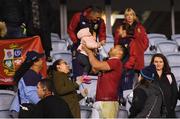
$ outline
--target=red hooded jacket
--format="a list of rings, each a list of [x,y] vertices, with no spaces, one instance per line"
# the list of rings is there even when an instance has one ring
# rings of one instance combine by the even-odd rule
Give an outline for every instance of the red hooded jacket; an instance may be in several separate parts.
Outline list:
[[[76,43],[78,40],[77,36],[76,32],[77,34],[76,28],[77,28],[80,21],[80,17],[82,13],[82,12],[77,12],[79,13],[75,13],[70,22],[68,27],[67,31],[73,43]],[[103,22],[101,22],[98,34],[99,38],[99,41],[106,40],[106,27],[103,19],[100,20]],[[87,17],[89,15],[90,11],[89,9],[88,9],[84,11],[83,14],[83,16]]]
[[[130,56],[126,63],[124,65],[125,68],[130,69],[141,70],[144,66],[144,53],[148,47],[149,43],[149,38],[148,40],[147,35],[145,29],[142,25],[142,24],[138,22],[135,27],[134,36],[134,37],[131,42],[129,46],[130,46],[130,51],[129,49]],[[119,35],[118,30],[115,31],[114,44],[117,45],[121,39]]]

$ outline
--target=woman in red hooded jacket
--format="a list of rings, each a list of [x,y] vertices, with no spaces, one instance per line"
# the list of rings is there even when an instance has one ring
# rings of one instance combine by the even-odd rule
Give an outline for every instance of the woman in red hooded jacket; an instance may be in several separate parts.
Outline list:
[[[125,19],[120,26],[116,28],[114,40],[114,45],[120,44],[120,45],[124,46],[125,51],[123,64],[124,63],[125,74],[123,74],[125,79],[124,80],[126,79],[124,87],[125,86],[126,88],[122,90],[125,90],[131,88],[133,83],[134,73],[132,72],[135,72],[135,74],[139,74],[139,72],[143,67],[144,69],[144,53],[148,47],[149,42],[145,29],[140,22],[139,22],[137,17],[136,14],[132,8],[127,8],[124,13]],[[129,79],[129,81],[126,80]],[[135,76],[136,77],[139,75]],[[123,81],[122,83],[124,83]],[[126,86],[127,85],[129,86]]]

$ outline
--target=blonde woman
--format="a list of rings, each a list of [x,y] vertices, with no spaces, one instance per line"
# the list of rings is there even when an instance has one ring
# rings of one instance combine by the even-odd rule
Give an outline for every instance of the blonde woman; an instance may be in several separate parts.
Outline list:
[[[131,8],[127,8],[124,13],[125,18],[121,25],[118,27],[117,28],[115,34],[115,44],[113,45],[119,45],[123,46],[125,51],[124,54],[123,61],[124,69],[125,69],[122,76],[122,88],[124,89],[121,89],[120,96],[122,96],[122,90],[125,90],[132,89],[133,85],[133,80],[134,78],[137,79],[139,72],[143,67],[144,69],[144,53],[145,51],[148,47],[149,42],[145,29],[139,21],[134,10]],[[135,81],[136,83],[136,80]]]

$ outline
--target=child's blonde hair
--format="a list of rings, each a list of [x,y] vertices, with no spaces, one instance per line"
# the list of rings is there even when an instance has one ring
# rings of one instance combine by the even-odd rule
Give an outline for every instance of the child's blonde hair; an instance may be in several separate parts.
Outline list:
[[[0,21],[0,37],[4,37],[7,33],[7,28],[5,22]]]

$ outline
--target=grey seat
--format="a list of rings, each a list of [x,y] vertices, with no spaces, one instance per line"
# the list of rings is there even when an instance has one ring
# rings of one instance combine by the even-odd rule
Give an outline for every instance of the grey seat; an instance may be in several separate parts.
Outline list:
[[[148,34],[147,35],[147,36],[149,39],[154,38],[162,38],[167,39],[166,35],[158,33],[150,33]]]
[[[176,39],[180,39],[180,34],[173,34],[172,36],[171,34],[171,39],[175,41]]]
[[[108,53],[113,46],[114,48],[114,42],[110,42],[110,40],[108,43],[107,41],[103,47],[106,53],[108,54]]]
[[[178,66],[171,66],[171,71],[174,75],[178,86],[180,85],[180,65]]]
[[[152,52],[145,52],[144,55],[144,65],[147,66],[149,65],[153,55],[155,54]]]
[[[91,118],[92,108],[88,106],[85,106],[81,105],[80,108],[81,118],[86,119],[86,118],[90,118],[90,116]]]
[[[67,49],[67,42],[64,40],[61,40],[57,41],[52,41],[52,48],[53,50],[52,49],[51,54],[52,56],[55,52],[56,53],[63,51],[66,51]]]
[[[164,53],[162,54],[169,53],[178,52],[178,46],[176,42],[174,41],[167,40],[165,41],[156,41],[155,43],[157,47],[157,52],[160,53]]]
[[[176,53],[169,53],[165,54],[166,57],[168,61],[170,66],[180,66],[180,53],[178,52]]]
[[[56,33],[51,33],[51,39],[52,43],[54,41],[60,41],[60,38],[58,34]]]
[[[0,90],[0,118],[10,118],[10,117],[9,114],[10,116],[9,110],[13,99],[15,95],[15,92],[10,90]]]

